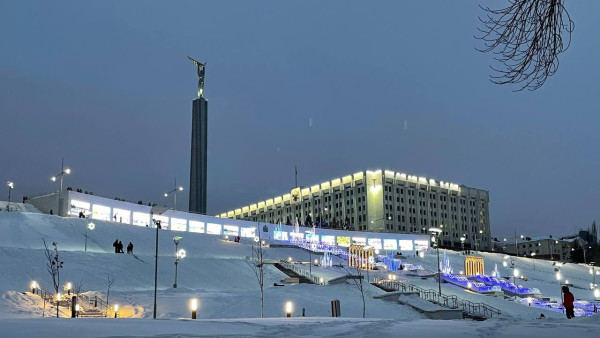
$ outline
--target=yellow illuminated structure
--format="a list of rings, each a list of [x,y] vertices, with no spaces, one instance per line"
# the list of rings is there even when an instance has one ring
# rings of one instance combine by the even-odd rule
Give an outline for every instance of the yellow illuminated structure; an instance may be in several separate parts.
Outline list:
[[[481,275],[485,274],[484,258],[480,257],[472,256],[467,256],[465,259],[465,276]]]
[[[464,248],[469,249],[491,250],[489,215],[489,195],[488,191],[415,175],[379,169],[360,171],[349,175],[345,175],[317,184],[294,188],[287,193],[219,214],[219,217],[277,224],[295,225],[297,219],[300,226],[318,223],[328,227],[361,231],[418,234],[426,234],[429,227],[439,227],[443,229],[440,240],[440,246],[462,248],[460,237],[465,237]]]
[[[360,269],[369,270],[373,270],[374,266],[374,256],[375,252],[373,247],[351,244],[348,250],[348,266],[355,267]]]

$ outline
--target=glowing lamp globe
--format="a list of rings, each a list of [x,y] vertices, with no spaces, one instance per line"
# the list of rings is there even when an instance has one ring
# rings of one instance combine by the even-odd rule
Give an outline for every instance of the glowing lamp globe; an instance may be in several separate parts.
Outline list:
[[[197,310],[199,306],[199,302],[197,298],[196,300],[195,298],[190,300],[190,308],[192,311],[196,311]]]

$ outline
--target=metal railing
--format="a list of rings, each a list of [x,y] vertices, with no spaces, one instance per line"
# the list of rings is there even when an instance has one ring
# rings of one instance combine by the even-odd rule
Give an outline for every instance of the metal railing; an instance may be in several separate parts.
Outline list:
[[[328,283],[325,279],[318,277],[314,275],[306,268],[302,266],[304,264],[292,264],[283,260],[282,260],[278,263],[285,268],[291,270],[297,274],[306,278],[315,284],[324,285]],[[311,262],[308,263],[311,264]]]
[[[92,297],[88,297],[80,293],[77,297],[77,304],[79,304],[83,310],[82,312],[91,311],[89,312],[96,310],[101,313],[102,316],[107,317],[108,310],[109,306],[104,300],[100,298],[96,295]],[[55,298],[55,294],[47,291],[39,287],[39,285],[33,289],[33,294],[38,295],[46,302],[55,306],[58,305],[63,307],[70,308],[71,306],[73,293],[63,295],[61,300],[57,302]]]
[[[78,303],[83,307],[84,311],[92,311],[96,310],[100,312],[104,317],[107,317],[108,309],[110,305],[107,302],[95,295],[92,297],[88,297],[82,294],[80,294],[78,298]]]
[[[419,294],[419,297],[437,304],[444,307],[452,309],[460,309],[472,315],[481,315],[490,318],[492,318],[501,314],[501,310],[480,302],[476,303],[451,295],[440,294],[438,291],[430,289],[424,289],[411,284],[405,283],[401,281],[384,279],[376,276],[373,282],[386,289],[405,292],[414,292]]]

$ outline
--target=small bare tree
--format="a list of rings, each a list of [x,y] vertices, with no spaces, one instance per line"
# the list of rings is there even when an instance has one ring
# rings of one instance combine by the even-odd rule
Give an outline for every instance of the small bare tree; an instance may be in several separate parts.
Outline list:
[[[42,238],[45,249],[45,255],[47,259],[47,271],[52,277],[55,294],[58,294],[60,283],[60,269],[63,268],[63,262],[59,260],[58,250],[57,247],[57,243],[55,242],[52,243],[53,249],[48,248],[45,238]],[[58,299],[56,309],[57,319],[59,316],[59,312]]]
[[[110,274],[107,274],[107,279],[105,282],[105,284],[107,288],[106,305],[108,308],[109,304],[109,298],[110,290],[115,281],[115,279],[113,278],[111,278]]]
[[[84,275],[78,282],[76,282],[73,286],[73,292],[79,299],[80,292],[81,294],[84,290],[84,287],[86,283],[86,279]]]
[[[483,27],[478,29],[481,35],[475,37],[483,42],[484,46],[479,51],[493,53],[493,58],[502,66],[498,67],[490,66],[496,75],[490,75],[490,81],[496,84],[516,84],[521,87],[518,91],[525,89],[534,90],[539,88],[546,82],[547,78],[555,74],[559,65],[558,55],[569,48],[574,24],[563,4],[564,0],[508,0],[508,6],[500,9],[492,9],[486,6],[480,6],[485,13],[485,17],[479,19]]]
[[[258,236],[254,238],[258,238],[258,242],[252,245],[252,260],[249,262],[247,262],[254,272],[257,278],[260,290],[260,315],[262,319],[264,315],[264,249],[261,237],[260,224],[258,222],[257,232],[258,230]]]
[[[363,306],[362,313],[363,318],[366,318],[366,307],[364,289],[363,280],[363,276],[360,269],[356,266],[356,270],[358,278],[354,278],[354,277],[351,278],[355,285],[357,287],[361,294]],[[343,266],[344,270],[351,276],[351,272],[345,267]]]

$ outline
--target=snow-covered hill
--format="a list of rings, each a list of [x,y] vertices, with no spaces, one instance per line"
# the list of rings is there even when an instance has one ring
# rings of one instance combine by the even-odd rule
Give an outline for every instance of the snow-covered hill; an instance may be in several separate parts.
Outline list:
[[[150,336],[177,332],[182,335],[193,334],[202,326],[206,335],[235,334],[252,336],[279,335],[302,335],[393,336],[400,331],[424,335],[446,332],[446,336],[467,337],[494,332],[494,336],[530,336],[543,325],[547,333],[574,332],[584,337],[600,328],[599,316],[575,319],[568,323],[561,313],[537,309],[497,297],[478,295],[447,284],[442,284],[443,292],[476,302],[483,302],[502,310],[502,317],[481,323],[469,321],[430,321],[410,307],[372,298],[385,292],[370,285],[365,285],[367,320],[353,320],[362,316],[362,300],[355,284],[313,285],[306,284],[273,286],[287,276],[271,265],[266,266],[265,317],[281,319],[256,319],[260,315],[258,282],[246,256],[251,256],[251,242],[224,241],[220,236],[159,230],[158,297],[157,316],[163,319],[189,318],[188,302],[191,297],[200,299],[199,321],[192,323],[175,320],[152,322],[154,275],[155,229],[97,221],[93,231],[88,231],[87,253],[84,249],[87,219],[67,219],[43,214],[19,205],[19,212],[0,212],[0,319],[0,337],[16,329],[26,335],[40,336],[45,331],[55,332],[57,337],[69,336],[65,328],[74,328],[89,333],[85,328],[94,327],[96,333],[83,336],[137,335]],[[84,290],[105,295],[105,282],[108,276],[116,280],[111,292],[111,302],[121,305],[121,317],[146,318],[129,320],[89,319],[39,320],[42,314],[42,306],[26,293],[31,281],[37,281],[45,290],[52,291],[52,282],[47,272],[42,239],[49,243],[56,242],[64,267],[61,271],[61,282],[83,283]],[[517,280],[523,286],[539,288],[545,297],[560,298],[560,291],[552,262],[517,257],[514,264],[529,281]],[[592,279],[586,266],[567,264],[561,268],[561,274],[573,284],[572,290],[576,298],[591,300],[592,294],[588,286]],[[266,255],[268,259],[292,259],[296,261],[309,261],[309,254],[300,248],[268,248]],[[503,277],[509,275],[510,270],[502,266],[504,255],[480,252],[485,261],[486,272],[491,272],[496,266]],[[406,257],[407,263],[418,264],[429,270],[437,270],[436,252],[431,250],[422,257]],[[172,236],[183,236],[178,246],[188,253],[178,266],[178,289],[173,289],[175,247]],[[462,270],[465,256],[456,252],[441,250],[440,254],[448,258],[455,272]],[[135,255],[115,254],[112,245],[116,238],[125,244],[133,242]],[[314,267],[313,273],[327,279],[347,273],[343,269]],[[399,276],[410,283],[425,288],[438,289],[435,280]],[[331,299],[340,299],[343,318],[329,319]],[[283,306],[286,301],[294,302],[294,311],[292,320],[285,320]],[[371,280],[375,275],[386,276],[385,271],[369,274]],[[303,307],[308,318],[299,319]],[[538,319],[541,311],[547,319]],[[513,329],[502,329],[506,325]]]

